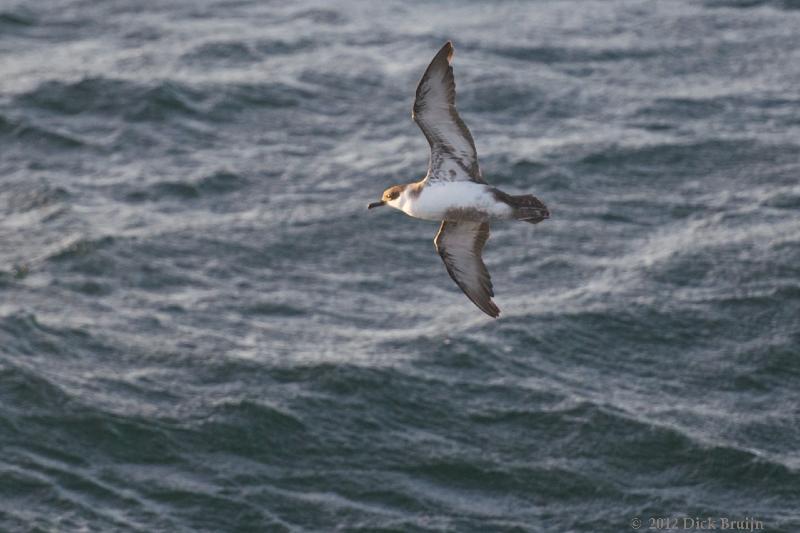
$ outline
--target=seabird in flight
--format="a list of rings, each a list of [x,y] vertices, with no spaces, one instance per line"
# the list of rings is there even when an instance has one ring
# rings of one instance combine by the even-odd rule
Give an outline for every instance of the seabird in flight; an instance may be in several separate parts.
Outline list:
[[[549,212],[544,203],[532,195],[511,195],[488,185],[481,175],[474,142],[471,133],[457,112],[455,102],[455,83],[451,64],[454,50],[452,43],[447,41],[428,66],[417,87],[412,117],[430,143],[430,157],[427,175],[419,182],[393,186],[385,190],[380,201],[369,204],[368,209],[388,205],[416,218],[442,222],[434,243],[450,276],[472,302],[490,317],[498,317],[500,310],[491,299],[494,295],[490,276],[481,257],[482,250],[490,235],[490,219],[519,220],[535,224],[549,217]]]

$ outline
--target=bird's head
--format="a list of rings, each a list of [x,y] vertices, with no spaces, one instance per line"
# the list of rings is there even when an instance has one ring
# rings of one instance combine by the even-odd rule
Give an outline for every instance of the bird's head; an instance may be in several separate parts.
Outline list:
[[[371,203],[368,205],[368,209],[385,205],[387,205],[401,210],[401,200],[405,186],[403,185],[396,185],[385,190],[380,201]]]

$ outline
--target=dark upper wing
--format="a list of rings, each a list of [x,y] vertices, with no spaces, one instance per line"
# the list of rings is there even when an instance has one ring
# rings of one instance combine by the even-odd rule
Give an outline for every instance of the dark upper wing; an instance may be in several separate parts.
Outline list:
[[[455,105],[455,84],[451,62],[453,55],[453,44],[448,41],[436,55],[429,65],[417,87],[412,116],[428,140],[431,150],[427,180],[460,181],[474,181],[480,183],[485,183],[480,173],[475,146],[471,133],[458,114]]]
[[[434,242],[450,276],[473,303],[488,315],[496,318],[501,311],[490,298],[494,295],[490,276],[481,258],[481,253],[490,232],[490,226],[488,222],[443,221]]]

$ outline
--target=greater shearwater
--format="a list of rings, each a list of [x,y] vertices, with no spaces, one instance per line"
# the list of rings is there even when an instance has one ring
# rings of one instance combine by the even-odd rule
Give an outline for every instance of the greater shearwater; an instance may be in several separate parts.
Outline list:
[[[491,317],[499,316],[500,310],[491,299],[494,295],[491,279],[480,254],[489,236],[491,219],[519,220],[535,224],[550,217],[546,205],[533,195],[511,195],[488,185],[481,175],[473,136],[457,112],[455,102],[455,82],[451,64],[454,51],[452,43],[448,41],[435,56],[424,73],[417,87],[412,116],[430,144],[430,156],[427,174],[421,181],[402,185],[395,185],[385,190],[380,201],[369,204],[368,209],[388,205],[416,218],[441,221],[441,226],[433,242],[451,278],[476,306]]]

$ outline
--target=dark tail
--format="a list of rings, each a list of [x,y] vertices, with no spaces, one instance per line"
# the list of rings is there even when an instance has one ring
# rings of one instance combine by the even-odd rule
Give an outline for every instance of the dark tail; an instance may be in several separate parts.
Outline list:
[[[514,196],[495,189],[493,192],[498,200],[507,203],[513,210],[513,216],[515,219],[535,224],[549,218],[550,214],[545,204],[533,195],[520,195]]]

